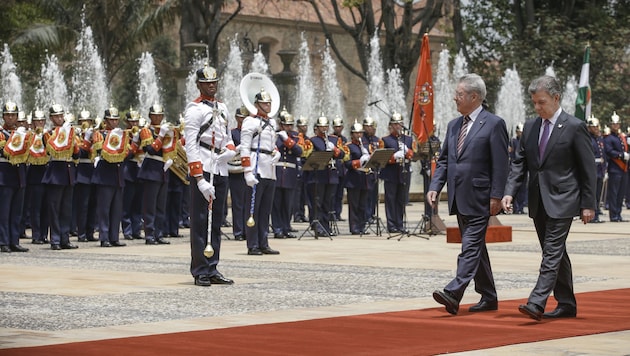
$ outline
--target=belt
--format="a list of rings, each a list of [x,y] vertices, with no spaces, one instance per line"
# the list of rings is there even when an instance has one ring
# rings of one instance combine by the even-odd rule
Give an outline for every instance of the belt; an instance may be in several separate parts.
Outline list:
[[[52,158],[51,156],[50,161],[67,162],[71,162],[74,160],[71,158],[67,159],[59,158]]]
[[[78,162],[79,163],[87,163],[91,164],[94,162],[91,159],[87,158],[80,158]]]
[[[7,159],[3,157],[0,157],[0,162],[10,163],[11,162]]]
[[[164,162],[163,158],[164,157],[155,155],[147,154],[146,153],[145,158],[147,158],[152,159],[157,161]]]
[[[295,168],[297,167],[295,163],[287,162],[277,162],[275,165],[278,167]]]
[[[220,149],[210,145],[204,142],[199,141],[199,146],[208,150],[212,151],[217,154],[220,154],[221,152],[221,150]]]
[[[273,153],[273,151],[271,151],[263,149],[253,148],[252,146],[251,151],[252,152],[256,152],[264,154],[272,155]]]
[[[601,163],[605,162],[603,160],[603,158],[595,158],[595,163]]]

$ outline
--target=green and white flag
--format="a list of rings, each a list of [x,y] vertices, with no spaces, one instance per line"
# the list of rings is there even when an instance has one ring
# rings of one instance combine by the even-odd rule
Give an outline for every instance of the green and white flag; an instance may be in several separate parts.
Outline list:
[[[591,91],[589,83],[590,54],[590,45],[587,45],[585,49],[584,59],[579,82],[579,86],[578,93],[576,101],[576,107],[575,116],[585,121],[591,114]]]

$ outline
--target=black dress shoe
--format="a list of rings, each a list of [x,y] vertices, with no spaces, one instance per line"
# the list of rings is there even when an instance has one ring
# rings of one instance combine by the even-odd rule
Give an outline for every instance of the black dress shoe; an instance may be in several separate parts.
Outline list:
[[[223,275],[219,273],[215,275],[209,277],[211,283],[214,284],[224,284],[229,285],[234,284],[234,281],[223,276]]]
[[[284,237],[288,239],[293,238],[297,238],[296,235],[293,234],[289,232],[287,233],[286,234],[285,232]]]
[[[351,235],[362,235],[362,232],[358,231],[353,231],[352,230]]]
[[[101,241],[100,244],[101,247],[112,247],[112,244],[108,241]]]
[[[469,308],[469,312],[478,312],[489,311],[493,311],[498,309],[498,301],[489,301],[481,300],[480,302],[475,305],[474,305]]]
[[[133,237],[130,235],[124,235],[124,239],[127,240],[133,240]]]
[[[61,249],[78,249],[78,246],[76,245],[74,245],[70,243],[66,244],[62,244],[60,245]]]
[[[267,248],[261,248],[260,251],[264,254],[276,255],[280,254],[280,252],[276,250],[271,249],[270,247],[265,247]]]
[[[552,311],[543,314],[543,318],[572,318],[576,317],[576,308],[571,306],[565,305],[559,305],[557,308]]]
[[[79,242],[88,242],[88,241],[87,237],[80,237],[76,240]]]
[[[242,235],[235,235],[234,237],[235,241],[243,241],[247,239]]]
[[[3,245],[1,246],[0,247],[0,252],[4,252],[9,253],[11,252],[11,248],[10,250],[9,246]]]
[[[250,255],[261,255],[263,254],[261,250],[258,248],[251,248],[250,250],[249,248],[247,254]]]
[[[537,305],[528,302],[526,305],[520,305],[518,308],[521,313],[528,316],[533,319],[539,321],[542,319],[543,312],[542,308]]]
[[[71,231],[70,230],[69,235],[75,237],[73,236],[78,236],[78,233],[75,231]]]
[[[277,239],[284,239],[285,237],[285,235],[280,233],[274,233],[274,238]]]
[[[27,252],[30,250],[27,248],[23,247],[18,244],[16,245],[10,245],[9,247],[11,251],[16,252]]]
[[[132,238],[135,239],[143,239],[145,238],[141,235],[132,235]]]
[[[159,243],[154,239],[146,239],[145,242],[146,245],[156,245]]]
[[[61,250],[61,246],[57,244],[51,244],[51,250]]]
[[[38,245],[44,244],[44,241],[40,240],[32,240],[32,242],[30,243]]]
[[[447,312],[455,316],[458,312],[459,307],[459,303],[456,298],[449,293],[445,291],[434,290],[433,297],[435,301],[445,306]]]
[[[87,236],[86,238],[88,242],[92,242],[99,241],[98,238],[96,238],[92,236]]]
[[[200,275],[195,277],[195,282],[194,280],[195,285],[199,286],[208,287],[212,284],[208,275]]]
[[[176,233],[169,234],[170,237],[175,238],[181,238],[184,236],[181,234],[177,233]]]
[[[166,240],[165,239],[160,237],[154,240],[158,243],[156,244],[170,244],[170,242]]]
[[[114,241],[110,243],[112,245],[110,246],[118,247],[122,247],[126,246],[126,243],[125,243],[118,241]]]

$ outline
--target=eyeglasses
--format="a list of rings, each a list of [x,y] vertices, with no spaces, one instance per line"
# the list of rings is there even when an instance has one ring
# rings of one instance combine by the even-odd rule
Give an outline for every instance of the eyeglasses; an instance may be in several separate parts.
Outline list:
[[[455,94],[456,98],[461,99],[465,97],[468,93],[464,92],[457,92],[456,90]]]

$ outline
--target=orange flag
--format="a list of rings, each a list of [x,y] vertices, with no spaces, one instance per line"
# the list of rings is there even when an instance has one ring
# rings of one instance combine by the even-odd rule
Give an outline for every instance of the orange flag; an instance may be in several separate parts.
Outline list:
[[[418,65],[418,70],[414,92],[414,97],[412,109],[412,120],[411,129],[416,134],[419,143],[426,143],[433,132],[434,128],[433,122],[434,118],[433,85],[432,77],[430,51],[429,40],[428,34],[425,33],[422,40],[421,55]]]

